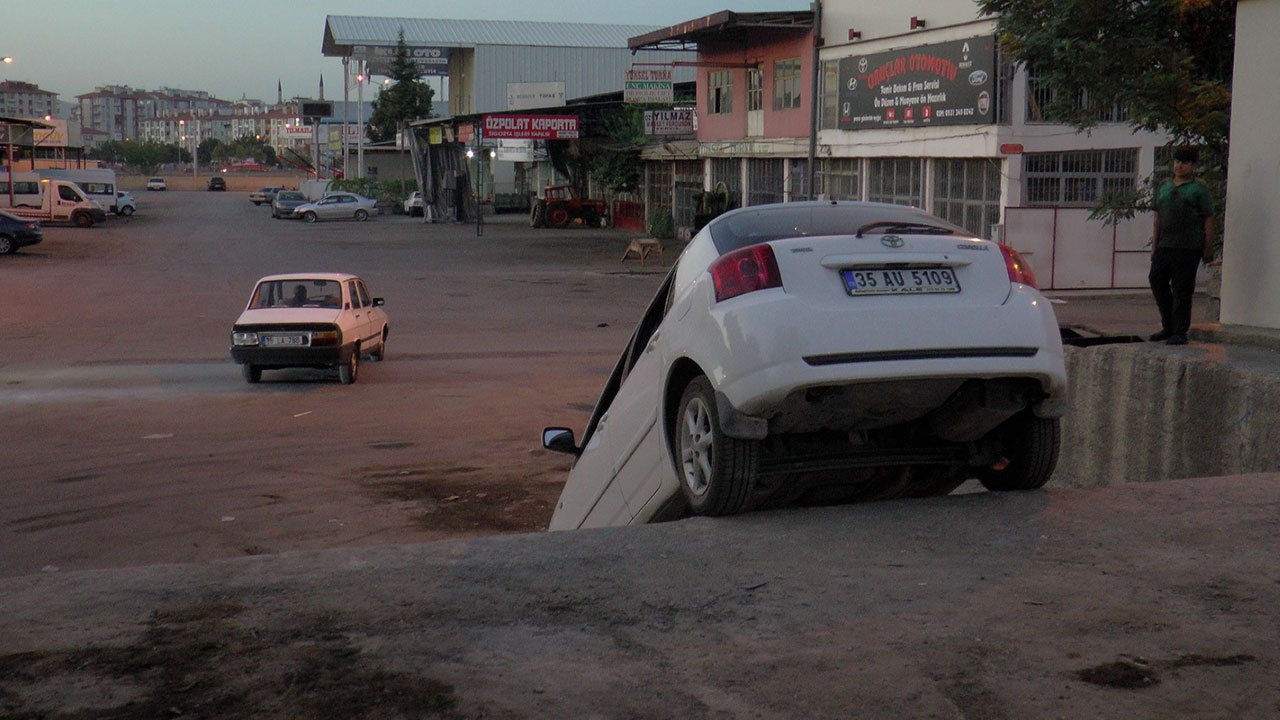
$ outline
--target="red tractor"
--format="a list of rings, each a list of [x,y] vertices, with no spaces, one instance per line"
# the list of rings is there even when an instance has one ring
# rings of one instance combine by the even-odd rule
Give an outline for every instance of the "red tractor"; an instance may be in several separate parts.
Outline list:
[[[546,186],[542,197],[535,200],[531,209],[531,226],[538,227],[564,228],[579,217],[587,227],[599,228],[607,216],[606,204],[600,200],[580,198],[576,188],[570,185]]]

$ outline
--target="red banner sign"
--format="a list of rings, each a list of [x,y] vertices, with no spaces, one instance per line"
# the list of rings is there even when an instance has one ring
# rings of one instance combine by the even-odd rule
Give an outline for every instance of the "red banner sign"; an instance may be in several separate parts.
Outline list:
[[[487,139],[575,139],[579,137],[578,116],[528,115],[485,115],[483,135]]]

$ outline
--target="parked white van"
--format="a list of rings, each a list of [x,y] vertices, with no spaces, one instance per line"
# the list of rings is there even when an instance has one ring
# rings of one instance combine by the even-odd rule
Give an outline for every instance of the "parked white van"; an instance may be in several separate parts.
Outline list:
[[[70,169],[48,168],[35,170],[35,174],[44,179],[68,180],[77,184],[88,197],[100,203],[106,212],[117,213],[117,178],[114,170],[98,168],[90,169]]]

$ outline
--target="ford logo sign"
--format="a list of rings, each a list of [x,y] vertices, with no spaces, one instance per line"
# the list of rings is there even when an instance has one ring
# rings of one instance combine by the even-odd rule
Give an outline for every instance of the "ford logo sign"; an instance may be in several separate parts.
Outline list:
[[[891,248],[899,248],[904,245],[904,241],[901,237],[894,235],[887,235],[881,238],[882,245]]]
[[[976,70],[970,73],[968,80],[972,86],[978,86],[986,83],[988,78],[987,72],[983,70]]]

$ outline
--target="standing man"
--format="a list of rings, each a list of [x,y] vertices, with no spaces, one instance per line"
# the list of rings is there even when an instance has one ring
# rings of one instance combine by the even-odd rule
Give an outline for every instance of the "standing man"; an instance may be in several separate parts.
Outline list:
[[[1191,318],[1192,297],[1199,263],[1213,261],[1214,218],[1212,204],[1207,187],[1194,177],[1198,156],[1196,148],[1184,147],[1177,148],[1173,157],[1173,179],[1165,182],[1156,190],[1154,204],[1156,210],[1149,280],[1161,317],[1162,329],[1149,337],[1150,342],[1162,341],[1170,345],[1185,345]]]

